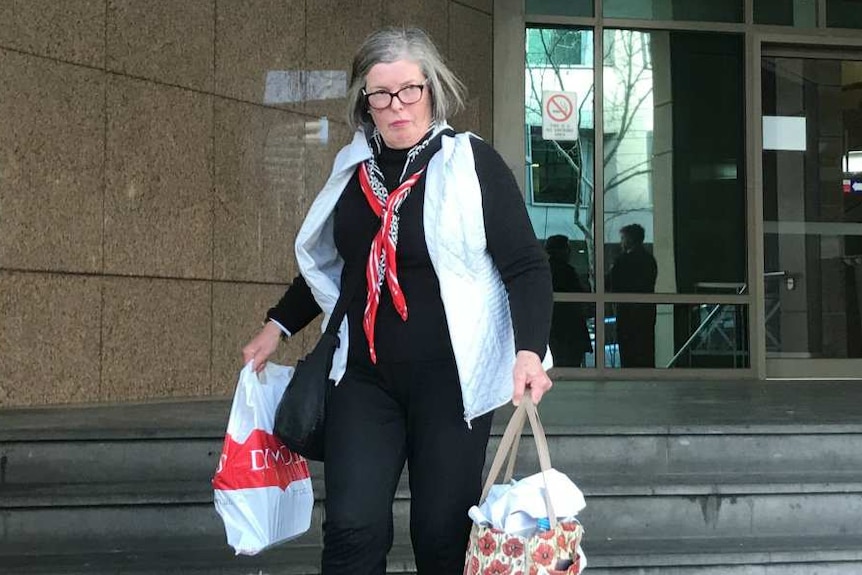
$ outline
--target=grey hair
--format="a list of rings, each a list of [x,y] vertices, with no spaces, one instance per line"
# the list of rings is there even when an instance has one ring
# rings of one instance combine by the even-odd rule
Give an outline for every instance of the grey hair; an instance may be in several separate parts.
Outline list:
[[[427,84],[431,96],[432,120],[436,123],[444,122],[449,117],[463,110],[466,91],[465,86],[446,65],[433,42],[425,32],[418,28],[387,27],[374,32],[367,36],[357,51],[353,61],[350,86],[347,93],[348,107],[348,125],[353,129],[370,128],[373,123],[362,92],[365,87],[367,75],[373,66],[379,63],[390,63],[403,60],[417,63],[428,80]]]

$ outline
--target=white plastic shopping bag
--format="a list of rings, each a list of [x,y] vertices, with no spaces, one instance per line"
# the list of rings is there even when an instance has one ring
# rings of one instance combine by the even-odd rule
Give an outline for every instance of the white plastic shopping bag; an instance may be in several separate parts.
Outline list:
[[[237,554],[254,555],[267,548],[295,538],[307,531],[310,527],[314,497],[307,463],[304,458],[291,452],[271,433],[277,406],[290,380],[294,368],[268,363],[259,375],[254,373],[250,363],[241,370],[230,414],[222,452],[213,481],[215,507],[224,522],[228,544],[235,549]]]

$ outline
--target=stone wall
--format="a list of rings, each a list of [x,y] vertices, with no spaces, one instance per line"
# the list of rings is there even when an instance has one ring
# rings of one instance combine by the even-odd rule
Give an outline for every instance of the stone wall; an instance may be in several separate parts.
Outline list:
[[[339,147],[349,139],[340,92],[354,49],[368,32],[385,24],[415,24],[427,29],[470,90],[469,108],[452,123],[492,139],[492,0],[0,0],[0,407],[85,402],[112,402],[231,394],[241,362],[240,348],[259,328],[261,317],[297,271],[292,256],[293,238]],[[316,339],[317,329],[308,328],[281,351],[279,361],[292,361]],[[316,128],[321,115],[329,118],[328,138],[321,142]]]

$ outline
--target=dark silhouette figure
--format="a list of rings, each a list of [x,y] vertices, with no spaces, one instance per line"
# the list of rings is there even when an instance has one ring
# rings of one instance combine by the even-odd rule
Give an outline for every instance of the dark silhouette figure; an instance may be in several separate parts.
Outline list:
[[[585,353],[593,351],[582,304],[570,302],[554,302],[549,344],[556,366],[567,367],[580,367],[583,363]],[[574,267],[569,263],[570,247],[568,238],[563,235],[554,235],[547,238],[545,246],[549,258],[554,292],[586,292]]]
[[[620,229],[620,238],[621,252],[614,262],[607,279],[607,291],[619,293],[654,293],[657,275],[657,264],[655,258],[643,246],[645,234],[643,227],[637,224],[630,224]],[[622,367],[655,367],[655,334],[656,308],[654,304],[617,303],[616,308],[616,329]]]

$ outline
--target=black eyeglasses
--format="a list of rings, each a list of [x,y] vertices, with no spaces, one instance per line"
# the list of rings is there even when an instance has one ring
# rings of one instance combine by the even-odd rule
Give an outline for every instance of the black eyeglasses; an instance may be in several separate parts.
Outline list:
[[[369,107],[378,110],[382,110],[388,108],[391,104],[393,98],[397,97],[400,102],[405,105],[413,104],[417,102],[421,99],[423,91],[428,81],[427,79],[420,84],[413,84],[405,86],[395,92],[391,92],[384,90],[368,93],[363,89],[363,94]]]

